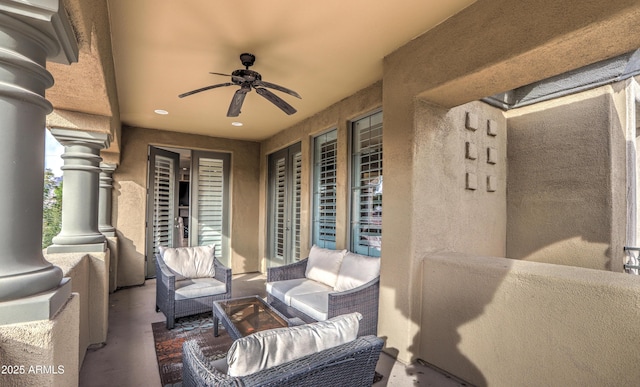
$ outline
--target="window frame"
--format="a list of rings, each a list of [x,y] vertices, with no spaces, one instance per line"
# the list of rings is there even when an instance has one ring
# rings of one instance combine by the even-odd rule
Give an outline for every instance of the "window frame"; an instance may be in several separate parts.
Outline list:
[[[311,242],[319,247],[326,248],[335,249],[337,241],[337,221],[338,183],[338,165],[339,151],[338,153],[339,144],[338,129],[334,127],[314,135],[311,142],[312,151],[311,164],[312,164],[311,173]],[[333,200],[334,210],[334,217],[333,224],[334,228],[333,243],[322,243],[317,239],[320,234],[316,227],[320,225],[318,218],[319,209],[317,206],[317,194],[316,190],[318,182],[318,173],[317,169],[318,163],[316,159],[317,153],[317,142],[321,137],[334,134],[335,149],[334,152],[335,156],[334,171],[334,196]]]
[[[375,257],[381,257],[381,249],[368,248],[366,252],[358,249],[354,239],[356,238],[355,227],[357,221],[355,219],[355,209],[354,184],[356,171],[355,159],[355,145],[355,127],[356,123],[364,119],[373,117],[378,114],[382,114],[381,127],[382,135],[384,132],[382,109],[380,108],[357,117],[349,121],[348,125],[349,133],[348,137],[349,155],[348,186],[348,205],[349,211],[347,233],[347,238],[349,250],[355,253]],[[384,145],[382,145],[381,157],[384,155]],[[382,235],[381,222],[380,224],[380,240]],[[383,157],[378,160],[382,163]],[[381,169],[383,172],[383,164]],[[383,205],[380,202],[380,207]]]

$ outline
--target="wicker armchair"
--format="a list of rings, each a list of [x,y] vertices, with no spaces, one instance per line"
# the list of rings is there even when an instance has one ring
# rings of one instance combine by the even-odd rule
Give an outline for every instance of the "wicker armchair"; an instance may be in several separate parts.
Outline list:
[[[383,340],[374,336],[364,336],[342,345],[319,352],[242,377],[231,377],[212,367],[210,361],[202,353],[196,341],[190,340],[183,343],[183,378],[182,383],[183,387],[226,386],[346,386],[354,387],[372,385],[375,373],[375,369],[383,344]]]
[[[214,257],[215,274],[214,278],[222,283],[226,285],[226,292],[222,293],[191,298],[184,299],[179,297],[176,300],[176,284],[185,281],[189,281],[189,278],[177,282],[176,275],[167,267],[160,254],[156,254],[156,312],[161,311],[164,313],[167,319],[167,329],[173,329],[176,318],[212,311],[212,302],[231,298],[231,282],[232,276],[231,269],[224,266],[218,259]]]
[[[377,335],[379,292],[379,277],[351,290],[339,292],[333,292],[328,295],[328,318],[353,312],[358,312],[362,314],[363,318],[360,322],[360,327],[358,336]],[[305,277],[306,268],[308,260],[305,259],[298,262],[284,266],[269,268],[267,270],[267,282],[272,282],[303,278]],[[267,293],[267,300],[270,305],[282,313],[291,317],[297,317],[308,323],[316,320],[297,309],[287,305],[283,302],[269,293]]]

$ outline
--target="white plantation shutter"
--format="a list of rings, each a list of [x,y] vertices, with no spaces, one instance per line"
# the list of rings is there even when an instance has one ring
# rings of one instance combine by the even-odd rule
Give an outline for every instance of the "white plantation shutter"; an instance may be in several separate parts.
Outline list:
[[[164,246],[173,247],[173,239],[175,210],[174,206],[175,198],[175,165],[173,160],[164,156],[156,155],[154,169],[154,178],[153,229],[154,240],[153,249],[154,256],[157,251],[158,246]]]
[[[147,208],[145,254],[146,278],[152,278],[156,277],[155,266],[155,257],[158,252],[158,246],[175,247],[178,242],[178,234],[175,225],[177,213],[177,174],[179,162],[179,154],[150,146],[148,156],[149,163],[148,167],[147,196]]]
[[[272,267],[290,263],[300,259],[300,231],[301,221],[300,217],[301,197],[302,165],[302,156],[300,142],[269,155],[268,188],[268,266]]]
[[[287,191],[286,182],[286,158],[281,158],[276,161],[275,190],[274,215],[275,213],[275,244],[274,248],[275,258],[284,260],[286,247],[286,213],[287,199],[286,195]]]
[[[200,158],[198,166],[198,175],[199,181],[197,194],[198,200],[198,213],[197,215],[199,232],[197,236],[197,246],[216,244],[216,256],[221,256],[221,252],[223,229],[223,188],[225,183],[223,173],[223,161],[214,159]]]
[[[190,224],[191,245],[202,246],[215,244],[215,256],[226,265],[230,265],[229,249],[228,214],[228,192],[230,155],[221,153],[193,151],[193,179],[191,185],[191,211]]]
[[[352,130],[353,137],[352,146],[352,172],[351,221],[352,225],[351,236],[351,250],[357,253],[372,256],[380,256],[382,232],[382,201],[383,179],[382,157],[383,153],[382,134],[382,112],[379,112],[354,122]]]
[[[300,259],[300,214],[301,192],[302,157],[301,152],[296,152],[293,157],[294,191],[294,196],[292,220],[293,236],[292,234],[293,243],[292,250],[293,258],[296,260]]]
[[[314,139],[314,174],[313,243],[320,247],[335,249],[336,233],[336,178],[337,156],[337,129],[319,136]]]

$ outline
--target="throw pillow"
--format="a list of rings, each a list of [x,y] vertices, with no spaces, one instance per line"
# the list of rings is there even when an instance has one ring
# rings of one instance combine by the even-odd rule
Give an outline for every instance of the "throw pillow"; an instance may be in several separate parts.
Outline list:
[[[364,284],[378,277],[380,273],[380,258],[376,257],[370,257],[349,252],[345,256],[342,262],[334,290],[338,292],[352,289]]]
[[[170,248],[165,248],[162,256],[165,263],[169,268],[184,277],[189,278],[207,278],[215,276],[214,255],[215,245],[188,247]]]
[[[338,316],[328,320],[294,327],[274,329],[258,332],[235,341],[227,353],[228,375],[234,377],[244,376],[327,349],[352,341],[357,337],[359,326],[359,321],[362,317],[361,313],[356,312]]]
[[[336,250],[321,248],[315,245],[313,245],[309,254],[305,275],[305,277],[325,284],[333,288],[336,283],[338,273],[344,256],[347,250]]]

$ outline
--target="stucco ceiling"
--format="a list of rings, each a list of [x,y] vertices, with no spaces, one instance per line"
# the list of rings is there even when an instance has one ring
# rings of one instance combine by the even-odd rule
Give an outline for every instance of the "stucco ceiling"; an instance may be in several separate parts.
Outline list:
[[[177,2],[173,0],[108,0],[113,55],[120,115],[123,125],[134,126],[249,140],[262,140],[321,111],[332,104],[381,79],[383,58],[396,49],[471,4],[475,0],[348,0],[326,0],[314,4],[295,0],[253,1],[228,1],[192,0]],[[252,70],[260,72],[264,80],[295,90],[302,96],[301,100],[279,92],[275,92],[299,111],[290,117],[253,91],[247,96],[239,118],[227,118],[226,113],[237,86],[214,89],[181,99],[177,95],[197,88],[230,81],[228,77],[210,75],[211,71],[229,74],[236,69],[243,68],[238,57],[243,52],[253,53],[257,58]],[[165,109],[169,115],[156,115],[154,109]],[[230,124],[238,120],[245,125],[239,128]]]

